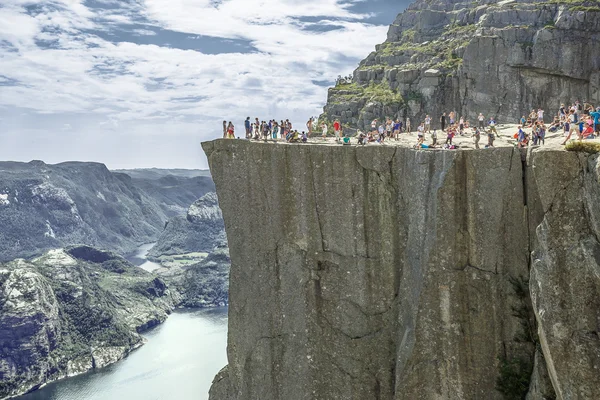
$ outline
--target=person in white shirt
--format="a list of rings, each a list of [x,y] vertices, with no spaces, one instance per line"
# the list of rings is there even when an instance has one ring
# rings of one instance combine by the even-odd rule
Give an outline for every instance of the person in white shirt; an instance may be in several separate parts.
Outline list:
[[[427,134],[430,131],[431,119],[429,115],[426,115],[425,121],[424,124],[424,129]]]
[[[538,109],[537,116],[538,114],[538,120],[539,122],[543,122],[544,112],[542,109]]]
[[[478,117],[479,125],[479,129],[484,129],[484,124],[485,118],[483,114],[481,112]]]

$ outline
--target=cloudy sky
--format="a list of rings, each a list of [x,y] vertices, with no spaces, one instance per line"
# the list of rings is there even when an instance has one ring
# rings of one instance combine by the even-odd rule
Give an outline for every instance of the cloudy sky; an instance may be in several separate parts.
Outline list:
[[[160,167],[207,168],[199,142],[220,136],[222,119],[232,120],[239,130],[245,117],[290,119],[297,124],[304,124],[310,115],[319,115],[325,102],[327,89],[338,75],[346,75],[386,37],[387,27],[408,4],[408,0],[0,0],[0,160],[26,161],[40,159],[50,163],[72,160],[105,162],[110,168]]]

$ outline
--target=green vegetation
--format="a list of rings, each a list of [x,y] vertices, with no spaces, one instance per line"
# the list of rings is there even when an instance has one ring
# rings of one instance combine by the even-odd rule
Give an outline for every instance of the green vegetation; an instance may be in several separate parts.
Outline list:
[[[363,101],[372,102],[372,101],[379,102],[386,104],[403,104],[404,100],[401,95],[401,94],[394,90],[390,89],[386,82],[383,82],[378,84],[372,83],[368,86],[363,87],[355,83],[347,84],[342,84],[330,89],[330,102],[333,104],[341,102],[347,102],[363,100]]]
[[[474,33],[477,29],[477,25],[475,24],[460,25],[456,24],[447,25],[444,31],[444,35],[453,35],[466,34],[470,34]]]
[[[525,400],[529,389],[532,371],[533,369],[533,363],[530,359],[517,358],[513,358],[509,360],[505,358],[500,358],[500,376],[497,381],[496,386],[497,390],[501,392],[505,400]]]
[[[565,149],[569,151],[580,152],[584,152],[590,154],[596,154],[600,152],[600,143],[594,142],[589,142],[575,141],[567,144]]]

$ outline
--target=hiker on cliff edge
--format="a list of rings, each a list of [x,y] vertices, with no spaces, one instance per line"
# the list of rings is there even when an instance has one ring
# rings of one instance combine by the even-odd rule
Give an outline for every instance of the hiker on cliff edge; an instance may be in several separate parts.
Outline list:
[[[336,143],[340,141],[341,133],[341,124],[339,120],[340,119],[336,119],[334,123],[334,129]]]
[[[247,118],[244,123],[246,134],[246,139],[250,139],[252,135],[251,132],[251,126],[250,117],[247,117]]]
[[[440,119],[441,129],[442,132],[445,132],[446,122],[447,116],[446,118],[446,113],[444,112]]]

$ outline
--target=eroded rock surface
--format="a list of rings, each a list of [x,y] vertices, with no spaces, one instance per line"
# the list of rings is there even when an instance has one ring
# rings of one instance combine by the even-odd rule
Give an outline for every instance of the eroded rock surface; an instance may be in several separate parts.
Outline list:
[[[534,107],[543,107],[548,113],[557,111],[561,103],[579,100],[600,103],[600,60],[593,55],[600,53],[600,8],[597,1],[570,2],[526,0],[506,1],[418,0],[401,13],[390,27],[386,41],[377,47],[355,70],[351,81],[340,84],[330,90],[323,117],[328,120],[339,118],[348,128],[366,129],[373,118],[410,117],[415,128],[427,113],[434,117],[434,126],[443,112],[454,111],[473,120],[481,111],[488,117],[495,116],[502,122],[515,122]]]

